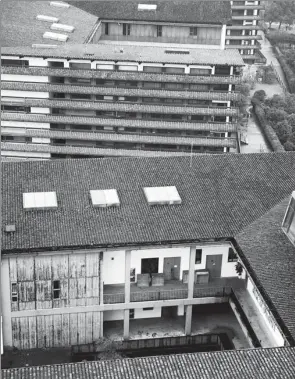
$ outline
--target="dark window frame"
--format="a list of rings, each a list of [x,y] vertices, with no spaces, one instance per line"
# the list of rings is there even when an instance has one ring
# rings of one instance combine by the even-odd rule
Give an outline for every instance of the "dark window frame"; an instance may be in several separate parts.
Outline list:
[[[228,254],[228,262],[234,262],[238,261],[238,257],[233,248],[229,247]]]
[[[60,299],[61,289],[60,280],[53,280],[52,285],[52,295],[54,300],[59,299]]]
[[[195,264],[200,264],[202,261],[202,249],[196,249],[195,262]]]
[[[198,34],[198,27],[190,27],[190,31],[189,32],[190,36],[197,36]]]
[[[157,37],[162,37],[162,25],[157,25]]]

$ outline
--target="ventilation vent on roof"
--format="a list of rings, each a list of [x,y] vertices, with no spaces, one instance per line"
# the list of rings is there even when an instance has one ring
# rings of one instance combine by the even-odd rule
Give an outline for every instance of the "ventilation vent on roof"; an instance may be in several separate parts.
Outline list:
[[[293,245],[295,246],[295,190],[292,194],[284,219],[282,224],[282,228],[284,232],[287,236]]]
[[[168,186],[166,187],[147,187],[143,188],[145,196],[147,200],[150,205],[176,204],[181,204],[181,199],[177,190],[175,186]]]
[[[56,192],[32,192],[28,193],[23,193],[23,205],[24,209],[28,210],[39,209],[48,209],[57,208],[57,201]]]
[[[7,233],[11,233],[15,232],[16,228],[14,224],[10,224],[12,225],[6,225],[5,228],[5,232]]]
[[[51,25],[51,30],[55,30],[67,32],[71,32],[70,33],[74,31],[76,29],[73,26],[61,24],[55,23]]]
[[[165,50],[165,53],[168,54],[190,54],[190,52],[186,50]]]
[[[43,34],[43,38],[46,39],[50,39],[63,42],[66,42],[68,38],[68,36],[64,34],[61,34],[49,32],[46,32]]]
[[[60,20],[58,18],[49,16],[42,15],[38,15],[37,14],[36,19],[41,21],[52,22],[56,23]]]
[[[104,207],[119,206],[120,202],[117,191],[116,189],[109,189],[105,190],[90,190],[90,194],[93,206],[96,207]]]
[[[51,1],[50,4],[50,6],[60,7],[65,8],[69,8],[70,6],[69,4],[62,2]]]
[[[32,44],[32,47],[35,48],[40,48],[53,49],[58,47],[58,45],[46,44]]]
[[[155,4],[138,4],[138,11],[142,11],[146,10],[151,11],[156,11],[157,7],[157,5]]]

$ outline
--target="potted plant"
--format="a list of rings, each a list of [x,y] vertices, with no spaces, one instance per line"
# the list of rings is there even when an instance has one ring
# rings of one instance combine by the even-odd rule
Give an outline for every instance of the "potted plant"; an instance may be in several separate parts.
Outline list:
[[[235,267],[236,273],[237,273],[239,278],[241,279],[242,274],[244,269],[243,266],[240,262],[237,262]]]

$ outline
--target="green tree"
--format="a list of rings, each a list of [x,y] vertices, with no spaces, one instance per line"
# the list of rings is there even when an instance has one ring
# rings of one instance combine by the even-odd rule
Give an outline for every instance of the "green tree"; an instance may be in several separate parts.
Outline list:
[[[283,109],[279,109],[271,107],[272,108],[266,107],[265,110],[266,117],[271,123],[275,124],[284,120],[287,119],[287,114]]]
[[[269,22],[269,26],[270,28],[273,22],[278,22],[279,24],[279,28],[280,30],[283,23],[289,25],[293,24],[295,17],[295,5],[293,0],[277,0],[279,1],[274,1],[270,2],[266,5],[265,14],[265,22]]]
[[[284,149],[287,151],[295,151],[295,144],[294,144],[288,140],[286,140],[288,141],[284,143]]]
[[[279,139],[282,144],[286,143],[292,133],[292,128],[289,124],[287,120],[283,120],[283,121],[277,123],[274,128]]]

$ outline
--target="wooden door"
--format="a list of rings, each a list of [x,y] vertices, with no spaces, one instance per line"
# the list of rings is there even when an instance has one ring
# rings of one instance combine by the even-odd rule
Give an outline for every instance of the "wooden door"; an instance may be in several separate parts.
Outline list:
[[[222,255],[207,255],[206,262],[206,268],[209,272],[210,276],[210,280],[212,278],[220,278],[221,276],[221,275]]]
[[[170,257],[168,258],[164,258],[164,264],[163,268],[164,278],[166,280],[180,280],[180,269],[181,257]]]

